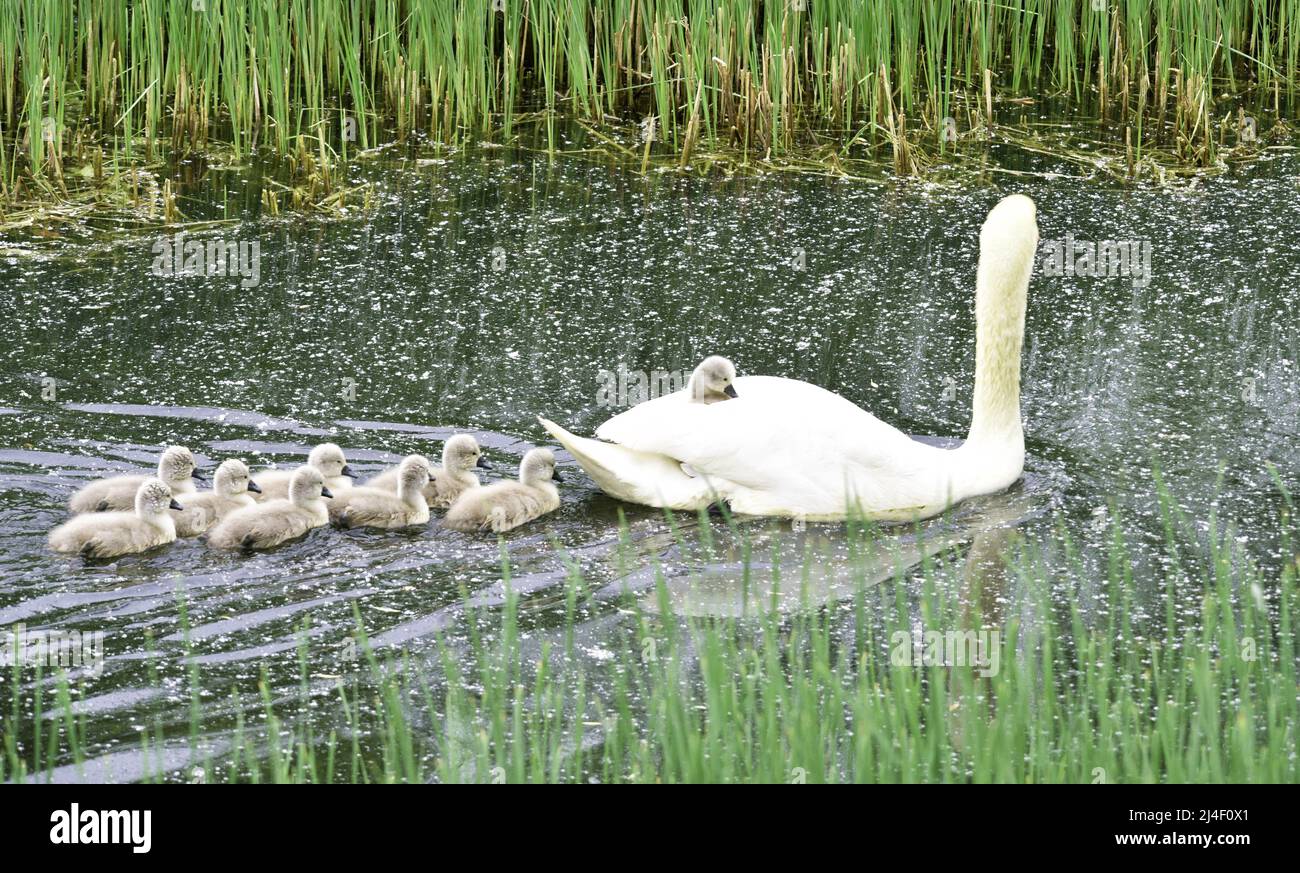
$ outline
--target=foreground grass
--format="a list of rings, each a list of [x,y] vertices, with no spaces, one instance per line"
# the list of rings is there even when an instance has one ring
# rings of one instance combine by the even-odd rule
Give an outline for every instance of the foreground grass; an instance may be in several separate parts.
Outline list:
[[[143,196],[133,167],[155,166],[157,154],[203,151],[211,139],[230,145],[236,158],[265,143],[289,160],[298,181],[268,200],[273,212],[282,196],[317,204],[336,193],[338,158],[419,131],[442,143],[509,141],[517,125],[542,126],[550,149],[557,149],[557,113],[581,120],[612,150],[647,162],[652,148],[687,166],[693,154],[738,153],[740,160],[813,147],[816,165],[835,169],[853,146],[887,147],[898,172],[918,173],[929,159],[968,138],[983,139],[995,123],[1016,124],[1027,104],[1052,95],[1064,97],[1104,126],[1131,175],[1140,172],[1146,151],[1178,164],[1209,167],[1223,150],[1263,136],[1263,111],[1279,118],[1300,80],[1300,0],[1015,0],[1011,2],[880,0],[474,0],[203,0],[14,0],[0,27],[0,203],[62,198],[88,179],[118,195]],[[610,122],[643,135],[646,147],[611,133]],[[164,213],[176,210],[162,191]]]
[[[1066,596],[1049,596],[1053,581],[1038,548],[1022,542],[1006,554],[994,576],[948,572],[959,553],[943,552],[882,587],[868,587],[865,572],[850,601],[787,613],[763,609],[731,619],[675,617],[662,576],[652,595],[624,600],[621,627],[601,660],[586,659],[576,636],[588,591],[575,568],[556,604],[566,617],[548,644],[536,631],[522,630],[519,598],[509,592],[500,610],[471,616],[467,640],[440,643],[432,660],[370,647],[358,613],[354,674],[315,688],[304,633],[298,695],[273,699],[263,675],[260,712],[245,713],[238,700],[209,725],[198,666],[187,659],[186,678],[191,700],[187,765],[167,765],[159,750],[186,739],[158,724],[142,732],[138,750],[150,779],[299,782],[367,781],[836,782],[1300,782],[1295,750],[1299,717],[1294,621],[1297,599],[1290,498],[1283,493],[1282,564],[1267,575],[1236,548],[1235,538],[1212,518],[1208,535],[1199,539],[1168,498],[1160,499],[1166,534],[1163,615],[1148,615],[1135,604],[1132,564],[1118,521],[1106,552],[1101,605],[1083,610],[1075,593],[1090,567],[1062,529],[1056,537],[1066,556]],[[20,700],[19,681],[11,681],[10,710],[0,717],[0,779],[42,782],[59,765],[85,768],[87,751],[96,741],[72,706],[73,691],[63,677],[46,703],[38,675],[31,700]],[[919,661],[900,633],[934,630],[958,640],[997,630],[982,665]],[[851,526],[855,563],[879,543],[864,526]],[[794,566],[782,585],[807,588],[806,566]],[[994,596],[991,586],[1015,588],[1006,598]]]

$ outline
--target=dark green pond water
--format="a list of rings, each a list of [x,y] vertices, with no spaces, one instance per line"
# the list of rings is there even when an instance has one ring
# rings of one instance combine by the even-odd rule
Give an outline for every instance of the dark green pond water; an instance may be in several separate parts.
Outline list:
[[[382,206],[372,214],[329,223],[301,217],[249,220],[195,233],[196,239],[259,243],[258,284],[246,287],[240,277],[156,275],[156,234],[93,234],[75,241],[6,239],[0,272],[0,626],[104,632],[103,673],[80,676],[76,709],[87,716],[92,778],[137,779],[145,765],[137,750],[143,726],[160,723],[177,744],[159,759],[185,779],[189,708],[177,596],[182,591],[217,749],[233,692],[258,709],[256,678],[264,668],[277,701],[297,694],[299,637],[308,620],[310,674],[322,687],[353,670],[347,644],[357,608],[373,641],[434,663],[436,636],[464,645],[466,594],[489,613],[503,601],[497,541],[430,528],[405,534],[317,530],[301,542],[251,557],[216,552],[191,539],[143,556],[96,564],[49,554],[44,543],[73,490],[96,476],[150,468],[164,445],[187,444],[209,472],[227,456],[257,465],[297,463],[315,442],[335,440],[364,475],[417,451],[437,457],[448,434],[474,432],[503,476],[543,437],[538,412],[585,434],[614,411],[596,402],[609,373],[690,370],[705,354],[728,354],[743,374],[794,376],[838,392],[912,434],[961,438],[968,424],[974,349],[973,284],[979,226],[997,198],[1017,190],[1036,198],[1042,239],[1149,243],[1149,276],[1047,276],[1041,259],[1030,288],[1023,380],[1027,475],[1010,493],[976,500],[923,533],[971,561],[1014,536],[1038,545],[1057,576],[1056,598],[1104,609],[1098,551],[1117,512],[1134,555],[1137,602],[1153,609],[1164,589],[1153,467],[1191,518],[1217,517],[1261,564],[1275,564],[1278,500],[1267,464],[1292,488],[1300,484],[1300,156],[1280,151],[1189,191],[1127,190],[1067,169],[1004,156],[1008,172],[950,187],[876,185],[802,177],[703,180],[499,151],[376,170]],[[566,559],[579,566],[593,594],[580,605],[579,646],[597,674],[625,620],[616,591],[649,592],[658,561],[682,612],[731,615],[742,611],[735,537],[717,523],[718,559],[700,559],[693,519],[676,541],[661,514],[605,498],[565,455],[561,510],[505,537],[531,651],[561,630]],[[841,526],[753,520],[741,524],[757,554],[813,555],[815,605],[835,610],[849,597]],[[243,199],[223,188],[195,190],[182,206],[193,217],[242,216]],[[887,532],[880,579],[916,562],[926,548],[909,532]],[[1078,543],[1087,572],[1067,572],[1051,535],[1059,523]],[[30,706],[34,672],[10,670],[0,702],[16,680]],[[1013,580],[999,594],[1007,609],[1032,608]],[[620,509],[630,524],[632,550],[616,560]],[[335,702],[325,695],[314,718],[335,722]]]

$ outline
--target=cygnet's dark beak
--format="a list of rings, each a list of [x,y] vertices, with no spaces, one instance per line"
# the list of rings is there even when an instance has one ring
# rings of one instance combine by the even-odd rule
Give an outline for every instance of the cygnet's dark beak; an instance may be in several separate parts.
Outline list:
[[[262,493],[261,487],[256,484],[256,482],[250,479],[247,486],[247,491],[255,493]]]
[[[728,384],[724,390],[724,394],[731,398],[735,398],[738,396],[733,384]]]
[[[171,498],[169,505],[169,509],[177,511],[182,511],[184,507],[174,498]]]
[[[354,479],[360,478],[357,475],[347,463],[342,468],[341,473],[343,476]]]
[[[480,455],[476,463],[476,467],[486,470],[492,470],[494,469],[488,460],[484,456]]]
[[[205,477],[200,470],[196,466],[191,473],[191,477],[197,480],[202,481],[206,481]]]
[[[558,468],[553,468],[552,479],[556,481],[564,481],[562,476]]]
[[[328,488],[323,486],[321,490],[321,496],[325,498],[330,498],[332,499],[334,495],[332,493]]]

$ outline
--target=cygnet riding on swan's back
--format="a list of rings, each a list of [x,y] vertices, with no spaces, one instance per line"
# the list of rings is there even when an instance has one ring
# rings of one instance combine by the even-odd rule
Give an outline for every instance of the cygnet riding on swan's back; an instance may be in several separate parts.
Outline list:
[[[727,358],[715,355],[707,358],[696,367],[684,391],[691,401],[708,404],[738,397],[734,384],[736,373],[733,363]]]
[[[335,443],[323,443],[313,447],[308,456],[307,465],[316,468],[322,475],[325,487],[333,492],[350,487],[356,475],[348,464],[341,448]],[[257,500],[263,502],[278,499],[283,499],[289,496],[289,484],[297,468],[291,469],[269,469],[256,471],[254,478],[262,490]]]
[[[1027,196],[1011,195],[995,205],[982,226],[976,284],[976,357],[972,424],[966,442],[952,450],[919,443],[836,394],[798,380],[759,376],[741,377],[735,381],[736,400],[709,404],[686,402],[685,391],[640,404],[605,422],[597,431],[598,440],[578,437],[544,418],[541,423],[572,454],[597,484],[610,495],[633,503],[692,511],[724,499],[736,513],[834,520],[856,513],[871,519],[901,521],[932,516],[969,497],[999,491],[1013,484],[1023,473],[1024,441],[1019,408],[1020,366],[1027,290],[1038,241],[1035,205]]]
[[[132,511],[136,504],[136,496],[141,485],[156,477],[149,475],[123,475],[95,481],[79,490],[70,498],[69,508],[74,513],[109,511]],[[202,474],[198,471],[192,454],[188,448],[181,446],[170,446],[161,456],[158,465],[156,478],[168,486],[174,496],[196,491],[192,479],[204,480]]]

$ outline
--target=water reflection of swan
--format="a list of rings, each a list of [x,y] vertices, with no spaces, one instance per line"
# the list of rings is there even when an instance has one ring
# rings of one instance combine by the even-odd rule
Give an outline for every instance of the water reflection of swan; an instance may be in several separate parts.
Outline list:
[[[1020,366],[1027,288],[1038,238],[1034,203],[1027,197],[1012,194],[993,208],[982,228],[976,286],[977,341],[972,425],[967,439],[958,449],[944,449],[918,442],[836,394],[798,380],[754,375],[735,380],[736,399],[711,404],[683,403],[677,394],[643,403],[607,421],[596,432],[602,441],[577,437],[547,419],[540,420],[608,494],[633,503],[694,511],[722,497],[740,514],[842,519],[849,511],[877,520],[907,520],[932,516],[969,497],[1001,491],[1017,480],[1023,471],[1024,443],[1019,406]]]
[[[852,549],[841,529],[810,524],[805,532],[763,529],[757,523],[740,527],[742,532],[753,530],[748,551],[738,542],[726,548],[716,560],[704,560],[686,572],[664,573],[659,567],[639,568],[603,589],[604,598],[635,594],[642,610],[656,613],[661,610],[655,579],[663,577],[670,610],[677,616],[740,617],[774,609],[783,613],[811,609],[851,598],[858,591],[908,574],[925,559],[969,543],[966,561],[968,584],[972,573],[982,573],[981,603],[998,600],[996,563],[1008,541],[1008,530],[1040,512],[1044,495],[1032,489],[1017,489],[1008,493],[983,497],[965,506],[957,515],[931,521],[919,527],[887,527],[857,539]],[[769,559],[774,541],[785,558],[776,565]],[[660,547],[673,542],[670,534]]]

